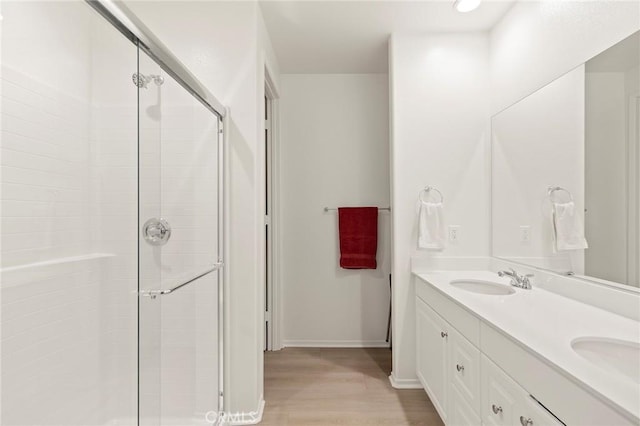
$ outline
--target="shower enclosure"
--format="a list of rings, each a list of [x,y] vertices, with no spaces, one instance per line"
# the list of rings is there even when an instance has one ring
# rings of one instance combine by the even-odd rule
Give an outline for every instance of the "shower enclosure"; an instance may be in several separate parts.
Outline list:
[[[0,423],[4,425],[145,425],[214,425],[222,408],[223,178],[223,108],[126,8],[109,1],[17,1],[0,3],[1,66],[0,71],[0,181],[1,185],[0,236]]]

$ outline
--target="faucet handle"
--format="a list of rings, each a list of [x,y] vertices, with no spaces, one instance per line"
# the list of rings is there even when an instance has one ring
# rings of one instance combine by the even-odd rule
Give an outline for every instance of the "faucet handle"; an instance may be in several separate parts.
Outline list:
[[[511,268],[510,269],[513,274],[514,279],[518,282],[522,282],[523,281],[525,276],[524,275],[520,275],[515,269]]]

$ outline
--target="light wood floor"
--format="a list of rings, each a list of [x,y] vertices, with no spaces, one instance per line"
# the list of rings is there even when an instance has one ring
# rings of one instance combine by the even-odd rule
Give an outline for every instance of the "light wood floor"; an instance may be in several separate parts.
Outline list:
[[[275,426],[384,425],[418,425],[441,426],[442,422],[424,391],[420,389],[414,390],[397,390],[392,388],[388,379],[391,368],[391,351],[387,349],[368,349],[288,348],[278,351],[265,353],[265,393],[266,407],[261,425]]]

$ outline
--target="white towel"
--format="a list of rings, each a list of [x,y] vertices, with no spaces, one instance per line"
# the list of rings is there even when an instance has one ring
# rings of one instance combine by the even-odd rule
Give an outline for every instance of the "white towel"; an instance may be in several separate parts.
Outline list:
[[[574,202],[568,202],[566,203],[552,203],[552,222],[554,234],[554,248],[556,251],[585,249],[589,247],[583,233],[584,231],[580,218],[576,213],[576,208]]]
[[[432,250],[443,250],[445,241],[445,231],[443,217],[443,204],[440,202],[437,203],[420,201],[419,222],[418,248]]]

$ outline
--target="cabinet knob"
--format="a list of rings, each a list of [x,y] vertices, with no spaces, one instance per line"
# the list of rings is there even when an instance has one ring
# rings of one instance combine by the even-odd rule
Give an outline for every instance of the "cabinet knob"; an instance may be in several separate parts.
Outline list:
[[[496,406],[494,403],[492,406],[492,410],[494,414],[502,413],[503,410],[501,406]]]
[[[442,338],[444,338],[448,337],[448,333],[443,331],[440,333]]]
[[[458,372],[463,372],[464,370],[464,366],[459,364],[458,365],[457,363],[456,368]]]
[[[533,420],[530,418],[525,418],[524,416],[520,416],[520,422],[522,426],[532,426],[533,424]]]

